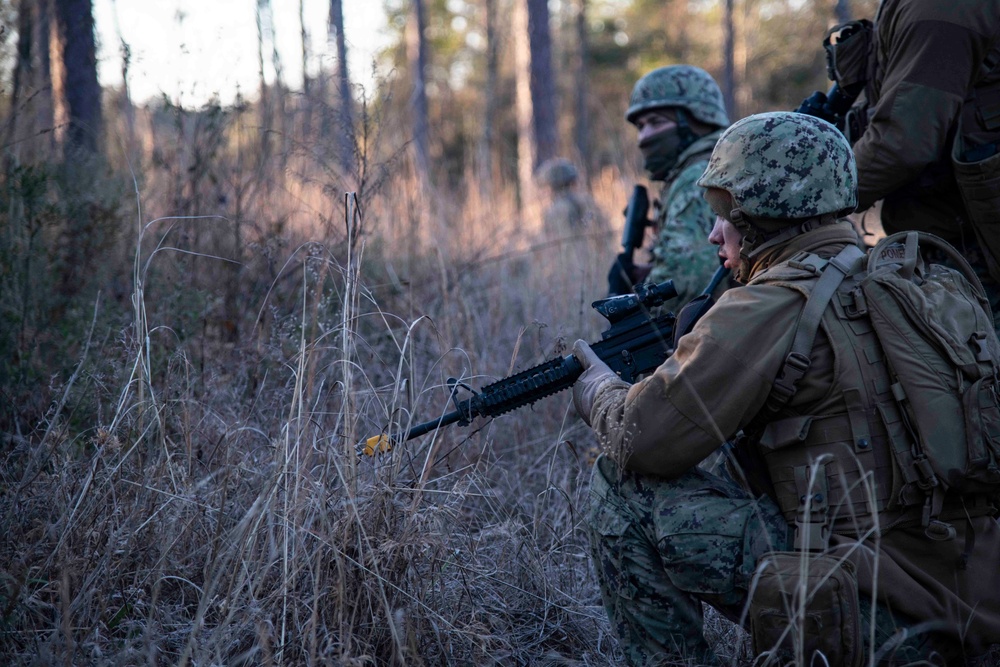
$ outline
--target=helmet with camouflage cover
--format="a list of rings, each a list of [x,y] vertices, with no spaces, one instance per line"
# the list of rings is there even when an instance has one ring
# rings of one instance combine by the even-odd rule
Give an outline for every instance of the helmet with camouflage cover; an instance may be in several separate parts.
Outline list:
[[[732,223],[742,235],[739,261],[734,269],[738,282],[747,282],[756,256],[820,225],[831,223],[855,208],[857,200],[857,173],[853,151],[843,134],[833,125],[814,117],[792,112],[772,112],[747,117],[734,124],[720,137],[698,185],[707,188],[706,199],[714,212]]]
[[[772,112],[749,116],[737,122],[724,132],[718,141],[705,171],[698,182],[701,187],[722,189],[732,196],[734,207],[742,214],[732,221],[739,227],[746,219],[799,220],[831,214],[836,218],[855,209],[857,202],[857,172],[853,152],[845,137],[834,125],[812,116],[791,112]]]
[[[718,127],[727,127],[729,123],[721,91],[712,77],[702,69],[689,65],[675,65],[658,68],[646,74],[636,82],[631,94],[625,118],[633,124],[640,113],[650,110],[669,107],[686,109],[694,118],[703,123]]]

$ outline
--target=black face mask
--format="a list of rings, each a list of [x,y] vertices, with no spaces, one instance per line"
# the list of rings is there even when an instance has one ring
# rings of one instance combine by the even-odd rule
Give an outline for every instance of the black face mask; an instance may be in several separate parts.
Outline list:
[[[649,136],[639,143],[639,147],[644,159],[644,168],[652,180],[662,180],[676,164],[680,155],[689,143],[682,140],[679,128],[674,127]]]

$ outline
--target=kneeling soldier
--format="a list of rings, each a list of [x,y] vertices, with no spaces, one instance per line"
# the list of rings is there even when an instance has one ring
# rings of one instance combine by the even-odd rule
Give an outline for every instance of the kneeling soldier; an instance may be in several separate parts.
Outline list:
[[[1000,528],[995,517],[1000,486],[1000,410],[995,399],[1000,350],[979,290],[958,273],[919,261],[916,236],[865,253],[851,223],[841,218],[856,206],[857,178],[852,149],[837,129],[823,121],[794,113],[767,113],[743,119],[724,132],[699,183],[718,218],[709,239],[743,286],[726,292],[655,373],[632,386],[621,381],[579,340],[573,350],[587,369],[573,389],[576,408],[598,434],[604,453],[594,468],[588,518],[595,566],[606,608],[631,665],[719,663],[703,636],[702,602],[751,630],[756,652],[775,650],[781,659],[815,665],[817,651],[830,664],[857,665],[872,653],[882,665],[924,660],[963,665],[1000,641]],[[887,336],[873,301],[888,294],[886,303],[923,303],[912,317],[895,317],[896,332]],[[721,447],[732,449],[727,474],[712,475],[697,464]],[[917,389],[909,374],[922,363],[943,370]]]

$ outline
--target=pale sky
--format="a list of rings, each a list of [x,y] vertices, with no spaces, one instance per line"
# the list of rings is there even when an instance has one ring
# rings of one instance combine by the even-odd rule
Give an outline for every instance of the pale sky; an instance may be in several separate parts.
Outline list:
[[[133,100],[138,103],[165,93],[173,101],[189,106],[200,106],[217,93],[224,104],[232,102],[238,88],[247,96],[254,96],[258,83],[256,0],[94,0],[95,23],[99,42],[99,77],[104,86],[120,86],[122,62],[119,33],[130,46],[132,57],[129,74],[130,89]],[[381,0],[344,0],[344,6],[350,73],[353,81],[372,89],[371,62],[374,51],[386,43],[385,28],[386,21]],[[302,77],[299,0],[271,0],[275,38],[281,62],[283,80],[294,89],[300,89]],[[308,68],[313,73],[318,70],[321,59],[329,67],[333,64],[332,49],[327,42],[327,21],[330,0],[305,0],[304,9],[311,53]],[[265,47],[265,70],[268,80],[272,79],[270,47]]]

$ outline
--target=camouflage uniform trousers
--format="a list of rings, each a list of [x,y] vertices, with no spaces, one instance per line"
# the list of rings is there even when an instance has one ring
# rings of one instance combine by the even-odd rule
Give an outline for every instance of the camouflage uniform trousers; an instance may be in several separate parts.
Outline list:
[[[717,665],[721,662],[704,638],[702,602],[709,604],[734,623],[747,622],[743,617],[753,576],[761,556],[772,550],[790,550],[791,532],[775,503],[765,497],[754,499],[726,477],[695,468],[673,481],[624,471],[603,455],[594,466],[587,519],[591,539],[592,557],[598,578],[603,602],[629,664],[638,667],[658,665]],[[907,637],[898,631],[916,624],[893,616],[883,606],[877,605],[875,636],[879,664],[906,664],[925,659],[927,664],[939,664],[925,635]],[[863,637],[867,638],[872,621],[870,601],[862,596],[859,612]]]

